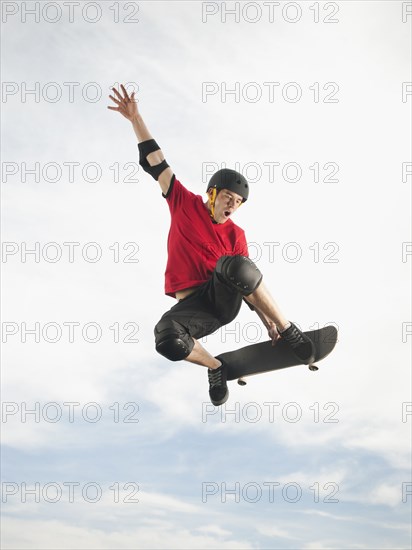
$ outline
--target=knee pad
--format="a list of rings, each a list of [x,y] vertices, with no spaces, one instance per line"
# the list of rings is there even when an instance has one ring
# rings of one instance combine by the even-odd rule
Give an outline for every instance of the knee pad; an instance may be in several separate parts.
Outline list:
[[[242,295],[247,296],[249,295],[257,289],[262,280],[263,276],[253,261],[247,257],[240,255],[236,255],[234,256],[222,256],[218,261],[216,267],[216,273],[218,278],[230,286],[238,290]]]
[[[172,320],[168,321],[162,320],[155,326],[155,331],[156,351],[163,356],[172,361],[177,361],[185,359],[191,352],[194,346],[194,342],[182,325]]]

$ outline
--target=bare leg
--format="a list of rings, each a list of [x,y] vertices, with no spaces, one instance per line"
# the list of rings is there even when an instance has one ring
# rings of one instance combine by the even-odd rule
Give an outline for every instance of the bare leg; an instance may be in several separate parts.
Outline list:
[[[207,367],[211,369],[217,369],[221,364],[221,362],[210,354],[197,340],[193,338],[195,343],[194,347],[192,351],[185,359],[187,361],[203,366]]]
[[[278,306],[262,281],[256,290],[251,295],[244,297],[248,302],[265,315],[266,318],[275,323],[275,324],[279,331],[282,331],[289,327],[290,323],[283,315]]]

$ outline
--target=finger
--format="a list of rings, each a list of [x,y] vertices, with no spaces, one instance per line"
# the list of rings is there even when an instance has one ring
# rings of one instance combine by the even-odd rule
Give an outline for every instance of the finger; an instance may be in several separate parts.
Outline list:
[[[117,107],[108,106],[107,108],[111,110],[118,111],[119,111],[121,110]]]
[[[123,101],[124,98],[122,96],[115,88],[112,88],[112,89],[114,92],[118,97],[119,98]]]
[[[124,86],[123,85],[122,83],[121,85],[120,85],[124,94],[126,99],[129,101],[130,101],[130,98]]]
[[[109,98],[118,105],[122,104],[121,103],[120,101],[113,97],[114,96],[109,95]]]

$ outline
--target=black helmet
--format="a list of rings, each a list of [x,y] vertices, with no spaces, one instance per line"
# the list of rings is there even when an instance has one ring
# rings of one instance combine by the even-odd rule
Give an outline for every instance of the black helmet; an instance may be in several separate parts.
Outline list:
[[[243,197],[243,203],[248,199],[249,191],[249,186],[245,176],[234,170],[225,168],[217,171],[210,179],[206,192],[211,188],[215,188],[218,190],[227,189]]]

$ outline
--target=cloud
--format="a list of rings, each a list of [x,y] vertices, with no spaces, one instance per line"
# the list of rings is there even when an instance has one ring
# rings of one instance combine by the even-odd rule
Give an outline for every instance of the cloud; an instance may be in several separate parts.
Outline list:
[[[3,522],[3,546],[12,550],[41,548],[45,550],[70,550],[74,548],[81,548],[85,550],[94,550],[98,548],[109,550],[113,548],[122,549],[189,549],[249,549],[254,548],[246,542],[232,538],[222,538],[222,534],[200,534],[174,524],[167,526],[160,521],[151,522],[149,526],[133,527],[125,529],[108,531],[104,529],[79,527],[64,521],[30,520],[10,518]]]
[[[293,535],[288,531],[284,529],[278,528],[272,525],[257,525],[256,528],[258,532],[267,537],[273,538],[290,539],[295,540],[299,540],[299,537]]]
[[[379,505],[381,504],[392,507],[396,507],[398,505],[402,502],[402,493],[399,484],[395,485],[391,485],[387,483],[381,483],[362,498],[364,502],[368,502],[375,505]]]

